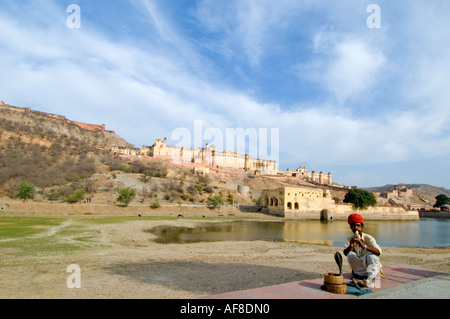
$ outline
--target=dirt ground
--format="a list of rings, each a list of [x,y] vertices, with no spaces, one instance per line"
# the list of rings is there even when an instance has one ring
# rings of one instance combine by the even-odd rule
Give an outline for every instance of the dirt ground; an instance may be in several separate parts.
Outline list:
[[[322,277],[324,273],[339,271],[332,255],[337,251],[342,251],[343,247],[338,247],[291,242],[249,241],[230,241],[183,244],[158,244],[151,240],[154,235],[145,231],[150,228],[163,225],[193,226],[213,221],[206,216],[204,220],[194,220],[187,217],[171,220],[136,220],[131,222],[102,224],[93,223],[87,226],[92,238],[85,241],[77,240],[76,236],[62,235],[63,227],[77,229],[77,219],[63,214],[68,219],[62,227],[50,229],[46,234],[57,239],[60,244],[75,243],[84,249],[69,251],[57,249],[40,253],[20,254],[21,247],[10,248],[4,243],[0,242],[0,298],[7,299],[37,298],[102,299],[118,298],[123,299],[167,299],[196,298],[221,293]],[[450,272],[450,247],[429,249],[419,248],[384,248],[381,260],[384,265],[399,264],[415,265],[437,271]],[[68,288],[67,281],[71,274],[67,272],[67,267],[73,263],[80,267],[81,288]],[[252,219],[268,219],[266,215],[247,213],[233,214],[233,218]],[[350,272],[348,263],[344,261],[344,272]]]

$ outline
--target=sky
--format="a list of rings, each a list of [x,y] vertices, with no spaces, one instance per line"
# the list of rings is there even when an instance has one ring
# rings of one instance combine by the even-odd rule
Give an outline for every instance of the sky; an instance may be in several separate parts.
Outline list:
[[[450,18],[449,0],[410,1],[370,0],[126,0],[1,0],[0,8],[0,99],[8,104],[63,115],[72,120],[103,125],[136,146],[152,145],[157,137],[168,139],[168,144],[194,147],[208,143],[220,149],[248,152],[253,156],[277,160],[281,170],[305,167],[310,171],[332,173],[334,182],[348,186],[368,187],[402,183],[421,183],[450,188]],[[232,132],[244,132],[234,138]]]

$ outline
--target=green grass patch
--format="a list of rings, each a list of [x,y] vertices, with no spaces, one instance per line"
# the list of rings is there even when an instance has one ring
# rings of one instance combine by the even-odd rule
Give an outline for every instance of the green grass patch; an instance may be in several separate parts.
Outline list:
[[[100,242],[100,231],[91,226],[148,221],[151,227],[151,221],[169,220],[168,221],[178,220],[178,217],[170,216],[90,216],[81,216],[47,217],[0,217],[0,252],[5,255],[20,258],[4,259],[3,262],[14,263],[19,262],[24,259],[21,257],[31,257],[25,259],[32,263],[39,262],[39,257],[45,257],[57,255],[69,255],[79,251],[93,249],[106,249],[111,248],[109,244]],[[182,218],[188,220],[214,220],[223,221],[236,219],[228,216],[210,216],[205,218],[198,216]],[[40,237],[32,237],[46,232],[53,227],[60,225],[72,219],[72,223],[61,229],[53,235]]]
[[[53,255],[56,253],[59,255],[69,255],[84,248],[80,245],[75,243],[60,242],[54,237],[44,237],[42,238],[26,239],[22,239],[0,243],[0,249],[4,249],[6,248],[15,251],[7,254],[17,257],[32,257],[32,259],[25,259],[29,262],[39,262],[39,257],[45,257]]]
[[[19,257],[32,257],[33,262],[39,260],[35,257],[45,257],[55,255],[69,255],[78,251],[102,246],[97,240],[98,236],[98,232],[87,225],[79,225],[76,219],[69,218],[21,217],[2,217],[0,220],[0,251],[11,256]],[[63,228],[52,236],[33,237],[65,222],[72,219],[73,223]]]
[[[33,217],[0,217],[0,240],[11,239],[15,239],[22,238],[35,235],[42,233],[46,231],[50,228],[59,225],[67,219],[60,218],[55,218]]]

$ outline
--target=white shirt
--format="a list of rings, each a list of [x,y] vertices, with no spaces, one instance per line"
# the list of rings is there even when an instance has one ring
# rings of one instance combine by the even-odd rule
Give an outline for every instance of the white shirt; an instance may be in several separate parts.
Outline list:
[[[374,237],[370,235],[363,232],[361,238],[363,243],[368,247],[375,248],[379,250],[381,256],[382,251],[380,247],[377,243]],[[361,257],[368,253],[370,251],[368,251],[362,247],[358,247],[358,243],[351,251],[355,252],[359,257]],[[350,244],[350,240],[355,236],[353,235],[347,238],[346,246],[344,247],[348,247]],[[358,252],[359,249],[359,254]]]

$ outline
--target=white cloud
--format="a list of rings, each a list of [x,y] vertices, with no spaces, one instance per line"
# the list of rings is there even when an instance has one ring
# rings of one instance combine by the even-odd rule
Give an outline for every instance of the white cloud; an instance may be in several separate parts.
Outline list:
[[[327,30],[322,30],[313,36],[311,45],[313,54],[312,61],[307,61],[297,66],[300,77],[306,78],[319,84],[337,103],[339,107],[344,106],[348,99],[352,99],[359,98],[360,101],[364,101],[364,97],[379,81],[380,76],[385,72],[387,59],[383,52],[383,48],[370,42],[370,39],[362,39],[353,35],[343,35]]]
[[[394,28],[402,21],[390,22],[390,29],[377,36],[365,37],[365,10],[361,15],[362,26],[358,32],[351,30],[349,21],[343,31],[338,25],[326,26],[315,31],[302,30],[310,42],[302,42],[311,54],[299,59],[299,77],[315,82],[318,94],[290,106],[276,100],[268,102],[248,93],[246,88],[225,85],[221,78],[222,69],[194,45],[203,39],[191,40],[174,21],[165,16],[159,2],[136,1],[157,31],[152,33],[153,39],[144,45],[132,47],[129,39],[113,39],[94,28],[71,30],[64,27],[64,20],[46,23],[45,28],[36,28],[33,23],[23,24],[21,20],[0,13],[0,66],[3,75],[0,79],[0,99],[8,103],[49,111],[87,122],[107,123],[107,127],[138,146],[152,143],[154,138],[167,136],[179,126],[193,131],[194,120],[201,119],[205,128],[215,127],[225,132],[225,128],[280,128],[281,163],[300,166],[306,162],[331,170],[333,164],[343,165],[397,163],[415,158],[448,157],[450,111],[448,107],[450,80],[450,46],[439,37],[426,37],[428,33],[440,33],[448,23],[442,16],[426,27],[425,36],[419,32],[429,19],[410,20],[415,29],[398,37]],[[284,32],[296,24],[299,28],[303,25],[300,19],[316,2],[281,1],[234,1],[220,2],[205,0],[200,2],[195,15],[206,36],[211,37],[205,44],[226,53],[228,59],[235,59],[242,51],[251,69],[264,69],[264,57],[268,55],[274,42],[290,46],[289,40],[282,40]],[[45,20],[45,12],[55,13],[56,8],[51,6],[42,12],[27,11],[22,14],[30,19]],[[366,97],[371,91],[395,93],[392,100],[384,96],[381,107],[373,101],[377,96]],[[429,49],[394,52],[395,40],[403,47],[435,47],[437,52]],[[336,13],[334,22],[346,20],[344,10],[342,15]],[[340,6],[334,6],[323,13],[329,17]],[[362,113],[362,105],[374,109]],[[323,2],[315,8],[326,7]],[[257,72],[245,76],[259,76]]]
[[[376,83],[378,74],[382,72],[385,61],[385,57],[381,52],[377,52],[366,43],[356,40],[351,40],[337,44],[334,54],[333,60],[330,65],[326,68],[323,80],[324,85],[330,90],[340,103],[344,102],[349,98],[356,96],[360,96],[366,90],[370,90],[371,86]]]

